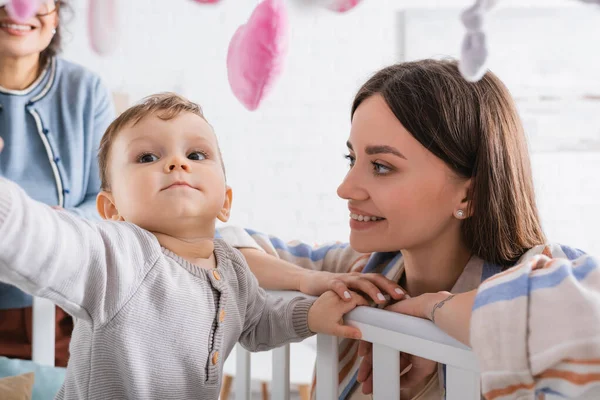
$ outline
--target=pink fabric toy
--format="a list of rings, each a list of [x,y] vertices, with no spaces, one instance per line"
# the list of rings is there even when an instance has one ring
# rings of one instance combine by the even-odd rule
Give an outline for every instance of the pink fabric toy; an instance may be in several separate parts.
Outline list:
[[[116,21],[116,13],[117,7],[116,0],[90,0],[88,12],[88,29],[90,44],[93,50],[100,55],[108,55],[113,51],[118,40],[118,27]]]
[[[363,0],[321,0],[322,5],[329,10],[341,13],[348,11],[352,9],[359,4]]]
[[[288,43],[288,22],[286,10],[282,0],[263,0],[255,9],[246,24],[239,27],[232,38],[228,48],[227,63],[228,78],[230,86],[235,96],[250,111],[257,109],[262,100],[271,90],[274,82],[281,73]]]
[[[8,2],[6,8],[7,14],[16,21],[23,22],[27,20],[35,15],[40,5],[40,0],[12,0]]]

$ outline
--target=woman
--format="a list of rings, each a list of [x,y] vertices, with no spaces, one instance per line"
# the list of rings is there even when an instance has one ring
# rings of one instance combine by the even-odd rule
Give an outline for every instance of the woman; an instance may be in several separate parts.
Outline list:
[[[61,41],[60,14],[65,5],[63,1],[43,1],[35,16],[24,22],[17,22],[9,17],[4,6],[0,8],[0,135],[5,143],[0,159],[0,175],[15,181],[24,188],[31,197],[51,206],[92,218],[96,217],[95,199],[99,189],[99,180],[96,154],[101,135],[115,116],[109,92],[97,76],[82,67],[58,58]],[[31,354],[31,297],[8,285],[0,284],[0,355],[19,358],[29,358]],[[72,319],[57,308],[57,331],[56,364],[65,367],[68,357],[68,342],[72,328]]]
[[[577,258],[582,252],[563,246],[546,244],[536,206],[528,152],[522,126],[509,92],[498,78],[489,71],[478,83],[468,83],[461,76],[455,62],[425,60],[390,66],[378,72],[365,83],[356,96],[352,108],[352,127],[347,145],[350,170],[338,190],[338,195],[347,200],[350,214],[350,248],[338,245],[316,249],[301,245],[287,245],[276,239],[252,232],[246,237],[239,230],[221,231],[226,240],[240,248],[256,247],[308,269],[335,272],[359,271],[384,275],[398,284],[411,297],[440,292],[459,293],[475,290],[483,280],[535,255],[543,253],[551,257]],[[368,346],[341,340],[340,345],[340,398],[359,399],[372,392],[372,377]],[[426,400],[444,398],[444,368],[429,361],[402,354],[400,362],[402,371],[413,365],[401,378],[402,398]],[[270,289],[300,289],[293,283],[304,281],[287,277],[308,275],[284,262],[248,248],[242,250],[262,285]],[[387,302],[377,288],[363,283],[364,290],[383,307]],[[340,293],[356,277],[347,274],[331,285]]]
[[[447,292],[429,293],[388,306],[388,310],[431,320],[447,333],[471,347],[478,359],[481,373],[482,391],[486,399],[543,398],[540,394],[550,393],[562,398],[600,398],[600,376],[598,372],[600,353],[600,261],[589,256],[583,256],[574,261],[562,259],[550,259],[541,254],[505,272],[488,279],[476,290],[453,295]]]

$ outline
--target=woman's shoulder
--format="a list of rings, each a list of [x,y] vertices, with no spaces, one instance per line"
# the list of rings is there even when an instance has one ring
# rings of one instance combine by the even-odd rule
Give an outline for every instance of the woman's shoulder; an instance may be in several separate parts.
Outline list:
[[[586,254],[586,252],[578,248],[559,243],[546,243],[535,246],[525,253],[521,258],[518,263],[523,262],[532,257],[541,254],[546,256],[550,258],[565,258],[570,260],[574,260]]]
[[[59,84],[71,88],[79,87],[84,88],[89,92],[90,89],[95,89],[99,87],[104,87],[101,77],[96,73],[81,65],[64,59],[59,57],[55,57],[56,68],[56,72]]]

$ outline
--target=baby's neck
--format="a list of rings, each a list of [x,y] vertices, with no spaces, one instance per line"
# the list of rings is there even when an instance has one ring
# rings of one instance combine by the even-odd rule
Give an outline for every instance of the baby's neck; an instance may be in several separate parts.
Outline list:
[[[153,232],[161,245],[162,246],[183,258],[189,262],[202,268],[211,269],[216,267],[216,263],[214,255],[214,239],[212,236],[187,238],[181,238],[162,233]]]

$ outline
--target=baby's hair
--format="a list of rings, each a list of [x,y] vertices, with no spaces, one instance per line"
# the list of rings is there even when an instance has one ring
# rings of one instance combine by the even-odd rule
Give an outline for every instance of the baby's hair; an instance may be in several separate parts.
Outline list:
[[[108,171],[108,162],[111,146],[119,132],[127,126],[134,126],[142,119],[150,115],[154,115],[163,120],[171,120],[184,112],[188,112],[199,116],[208,123],[200,106],[177,94],[169,92],[163,92],[146,97],[139,103],[131,107],[125,111],[110,124],[102,138],[99,146],[98,159],[102,190],[110,190],[110,185]],[[225,169],[220,149],[218,148],[220,160],[224,175]]]

